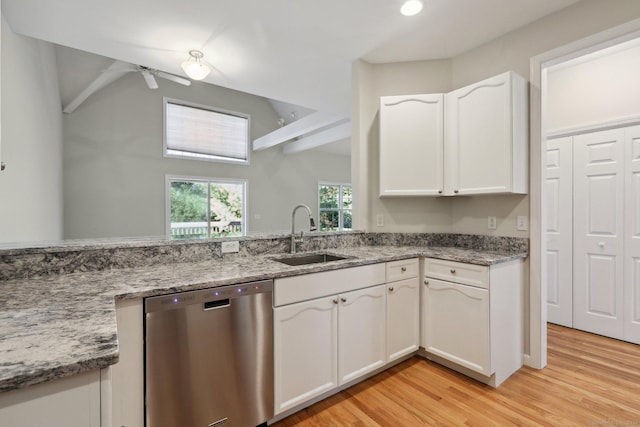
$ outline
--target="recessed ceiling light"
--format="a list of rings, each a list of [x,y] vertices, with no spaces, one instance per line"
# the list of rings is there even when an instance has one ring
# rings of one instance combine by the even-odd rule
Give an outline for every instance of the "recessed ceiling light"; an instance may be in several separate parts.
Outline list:
[[[419,0],[408,0],[402,5],[400,10],[403,15],[408,16],[412,16],[417,14],[421,11],[423,7],[423,3]]]

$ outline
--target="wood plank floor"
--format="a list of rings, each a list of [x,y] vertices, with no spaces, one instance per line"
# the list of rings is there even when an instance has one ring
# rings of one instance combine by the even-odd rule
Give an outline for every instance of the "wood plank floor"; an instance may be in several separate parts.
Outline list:
[[[318,403],[275,424],[274,427],[301,426],[509,426],[640,426],[640,346],[550,324],[548,330],[548,365],[543,371],[524,367],[496,389],[484,385],[427,360],[417,357],[410,359],[368,380]]]

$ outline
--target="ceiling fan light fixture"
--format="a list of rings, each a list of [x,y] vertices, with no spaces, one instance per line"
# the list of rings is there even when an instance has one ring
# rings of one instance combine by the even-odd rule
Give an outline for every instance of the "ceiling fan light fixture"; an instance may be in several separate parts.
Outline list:
[[[182,68],[187,75],[194,80],[202,80],[211,72],[210,68],[207,64],[202,61],[204,55],[201,51],[195,50],[190,50],[189,53],[190,57],[185,61],[181,64]]]
[[[423,5],[422,1],[418,0],[407,0],[401,7],[400,11],[402,15],[407,16],[413,16],[419,13],[423,9]]]

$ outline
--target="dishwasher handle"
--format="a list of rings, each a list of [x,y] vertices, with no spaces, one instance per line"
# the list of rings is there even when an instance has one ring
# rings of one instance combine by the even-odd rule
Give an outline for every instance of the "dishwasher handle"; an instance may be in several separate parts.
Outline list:
[[[226,308],[230,307],[230,300],[231,299],[227,298],[226,299],[207,301],[203,303],[203,310],[206,311],[218,309],[222,308]]]

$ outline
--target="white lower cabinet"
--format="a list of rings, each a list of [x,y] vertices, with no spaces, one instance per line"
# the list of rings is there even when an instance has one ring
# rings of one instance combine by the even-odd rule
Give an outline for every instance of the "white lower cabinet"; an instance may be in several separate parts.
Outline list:
[[[275,410],[276,414],[296,406],[378,368],[385,364],[385,289],[384,284],[372,287],[274,308],[274,342]]]
[[[423,330],[422,344],[429,358],[495,387],[499,385],[522,366],[524,349],[523,326],[523,291],[525,268],[523,259],[487,266],[432,259],[426,259],[422,310]]]
[[[415,259],[396,261],[387,263],[386,290],[386,361],[391,362],[418,350],[420,329],[420,298],[419,275],[419,260]]]
[[[338,308],[336,295],[274,308],[274,348],[275,410],[276,414],[293,407],[336,387],[338,382]]]
[[[101,427],[100,400],[100,370],[95,370],[3,393],[0,397],[0,426],[13,427],[31,427],[36,426],[59,427]]]
[[[388,363],[417,351],[419,343],[419,260],[415,259],[397,261],[278,279],[274,283],[274,353],[275,415],[300,407],[316,398],[337,390],[382,368]]]
[[[338,324],[339,386],[378,368],[385,364],[385,285],[381,285],[339,295],[338,314]]]
[[[447,359],[460,365],[486,375],[491,375],[489,319],[489,290],[429,278],[427,286],[425,312],[428,319],[425,323],[425,349],[429,352]]]

